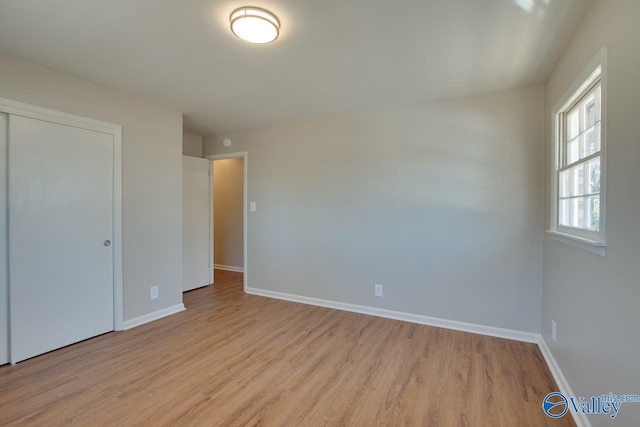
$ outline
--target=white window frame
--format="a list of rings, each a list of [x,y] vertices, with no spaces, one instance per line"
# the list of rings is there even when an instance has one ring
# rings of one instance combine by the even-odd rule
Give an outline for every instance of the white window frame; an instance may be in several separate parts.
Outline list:
[[[563,96],[553,108],[551,117],[553,146],[551,175],[550,184],[551,206],[550,229],[546,231],[554,238],[597,253],[604,256],[606,245],[605,235],[606,217],[606,163],[607,91],[606,48],[602,48]],[[600,158],[600,210],[599,231],[594,231],[563,226],[558,224],[559,206],[559,171],[562,167],[563,113],[570,109],[576,101],[580,99],[591,90],[597,80],[600,80],[601,91]]]

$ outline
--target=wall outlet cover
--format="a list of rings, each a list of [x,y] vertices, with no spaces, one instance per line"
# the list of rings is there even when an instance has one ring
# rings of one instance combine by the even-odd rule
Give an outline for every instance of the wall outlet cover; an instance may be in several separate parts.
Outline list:
[[[383,295],[383,285],[379,284],[375,284],[374,289],[374,295],[377,297],[382,297]]]

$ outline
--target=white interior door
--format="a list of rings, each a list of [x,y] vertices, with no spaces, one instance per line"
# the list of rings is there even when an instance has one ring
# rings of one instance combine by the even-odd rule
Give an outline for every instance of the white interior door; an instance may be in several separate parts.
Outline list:
[[[7,150],[7,114],[0,113],[0,365],[5,364],[9,362],[8,346],[8,297],[7,254],[7,194],[6,196],[7,160],[6,156]]]
[[[113,249],[113,210],[114,136],[107,134],[20,116],[9,115],[9,258],[10,356],[13,363],[110,331],[114,329]]]
[[[210,160],[187,156],[183,156],[183,190],[182,195],[183,199],[183,225],[182,229],[183,241],[183,290],[186,291],[208,285],[212,282],[211,277],[212,268],[211,261],[211,229],[210,212],[212,208],[210,197],[211,190],[210,169]]]

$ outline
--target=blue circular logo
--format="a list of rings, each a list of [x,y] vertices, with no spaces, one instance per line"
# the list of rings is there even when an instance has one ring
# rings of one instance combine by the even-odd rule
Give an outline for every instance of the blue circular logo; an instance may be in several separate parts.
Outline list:
[[[545,411],[546,415],[552,418],[560,418],[565,415],[568,410],[568,402],[566,397],[562,393],[556,392],[552,392],[547,395],[544,399],[542,403],[543,410]]]

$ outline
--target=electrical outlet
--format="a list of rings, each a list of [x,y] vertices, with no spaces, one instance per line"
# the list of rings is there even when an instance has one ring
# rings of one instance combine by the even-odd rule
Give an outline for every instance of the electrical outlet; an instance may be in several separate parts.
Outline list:
[[[374,293],[375,297],[382,297],[383,295],[383,285],[381,284],[375,284],[374,289]]]
[[[553,319],[552,322],[551,334],[553,341],[556,341],[557,333],[557,326],[555,321]]]
[[[151,300],[154,300],[159,298],[159,287],[157,286],[152,286],[150,289],[150,296]]]

